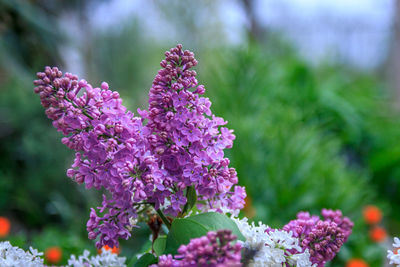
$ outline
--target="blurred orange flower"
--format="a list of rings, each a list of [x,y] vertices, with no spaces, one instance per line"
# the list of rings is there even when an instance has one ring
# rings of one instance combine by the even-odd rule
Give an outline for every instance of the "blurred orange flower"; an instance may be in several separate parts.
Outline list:
[[[369,267],[369,266],[364,260],[356,258],[352,258],[354,259],[350,259],[346,264],[346,267]]]
[[[363,215],[364,219],[367,224],[375,224],[379,223],[382,219],[382,211],[377,207],[373,205],[367,205],[369,206],[365,206],[363,210]]]
[[[256,213],[256,211],[252,204],[252,199],[248,194],[245,199],[245,204],[243,210],[246,216],[246,217],[251,218],[255,217]]]
[[[372,240],[372,241],[377,242],[382,242],[386,239],[387,235],[387,233],[385,229],[381,227],[377,226],[375,226],[369,231],[369,235]]]
[[[46,249],[45,254],[45,258],[47,262],[52,264],[56,264],[60,262],[62,258],[62,249],[56,246],[54,247],[50,247]]]
[[[101,248],[103,248],[108,251],[112,250],[111,251],[111,253],[116,254],[118,254],[116,255],[120,254],[120,249],[119,247],[115,247],[111,248],[107,245],[106,245]],[[102,252],[102,250],[98,250],[98,254],[101,254]]]
[[[0,216],[0,238],[4,238],[5,237],[9,234],[11,226],[10,220],[8,218]]]

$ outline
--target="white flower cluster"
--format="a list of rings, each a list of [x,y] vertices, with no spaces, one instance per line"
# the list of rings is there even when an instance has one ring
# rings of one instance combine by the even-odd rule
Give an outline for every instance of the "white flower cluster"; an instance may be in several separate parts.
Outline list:
[[[30,247],[29,251],[25,251],[20,248],[12,246],[9,241],[0,242],[0,266],[5,267],[18,267],[22,266],[27,267],[32,267],[43,266],[43,259],[40,257],[44,255],[37,250]]]
[[[237,223],[239,229],[246,239],[246,241],[241,243],[243,246],[251,251],[257,251],[250,263],[250,267],[260,267],[264,266],[273,267],[281,267],[286,263],[291,266],[304,267],[312,267],[308,250],[302,252],[298,239],[292,236],[292,232],[288,232],[281,230],[277,230],[267,231],[268,227],[260,222],[256,226],[254,222],[250,225],[247,218],[240,219],[233,217],[231,219]],[[299,253],[291,253],[290,251],[295,251]]]
[[[126,267],[125,263],[126,259],[125,257],[119,257],[115,254],[112,253],[108,250],[104,250],[106,249],[102,248],[102,253],[98,255],[89,257],[90,256],[90,252],[86,250],[83,253],[83,255],[80,255],[77,259],[75,255],[71,255],[70,259],[68,261],[68,267],[89,267],[87,266],[94,267]]]
[[[388,252],[387,256],[390,261],[390,264],[393,264],[397,266],[398,267],[400,267],[400,254],[398,253],[394,253],[394,251],[390,250],[388,250]],[[396,237],[395,236],[393,246],[395,249],[395,250],[400,252],[400,239]]]
[[[0,242],[0,266],[3,267],[44,267],[43,258],[42,259],[43,253],[31,247],[29,251],[25,251],[20,248],[12,246],[9,241],[4,242]],[[91,256],[89,259],[90,252],[86,250],[77,259],[75,255],[71,255],[67,267],[126,267],[125,263],[126,259],[125,257],[119,257],[115,254],[110,251],[103,248],[101,255]]]

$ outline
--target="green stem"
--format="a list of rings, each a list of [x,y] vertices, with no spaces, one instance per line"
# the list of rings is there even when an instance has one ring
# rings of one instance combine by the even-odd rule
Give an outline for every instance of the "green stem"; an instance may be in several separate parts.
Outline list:
[[[88,117],[89,119],[93,120],[94,118],[92,116],[88,114],[86,110],[82,108],[77,106],[73,101],[69,99],[65,96],[64,95],[64,99],[65,99],[69,102],[76,108],[80,109],[84,115]]]
[[[82,113],[90,119],[93,120],[93,117],[87,113],[87,111],[83,109],[81,109]]]
[[[157,209],[156,211],[158,215],[159,215],[161,219],[167,227],[169,229],[171,228],[171,224],[170,223],[161,210]]]

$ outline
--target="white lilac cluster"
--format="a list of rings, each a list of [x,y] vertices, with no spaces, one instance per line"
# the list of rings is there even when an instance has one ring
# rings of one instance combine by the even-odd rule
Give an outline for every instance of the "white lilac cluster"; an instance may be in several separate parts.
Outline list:
[[[119,257],[115,254],[111,253],[110,251],[103,248],[102,249],[102,253],[98,255],[90,257],[90,252],[86,250],[84,251],[82,255],[78,256],[78,259],[75,255],[71,255],[70,259],[68,261],[68,267],[88,267],[86,266],[95,267],[126,267],[126,258],[124,257]]]
[[[308,250],[303,251],[299,244],[299,240],[292,235],[292,232],[288,232],[281,230],[272,229],[260,222],[257,225],[253,223],[249,224],[247,218],[240,219],[233,217],[232,218],[246,239],[245,242],[237,241],[242,243],[244,248],[255,253],[249,263],[249,266],[254,267],[260,267],[264,266],[277,267],[283,266],[286,262],[289,266],[306,267],[311,267],[313,266],[310,260],[310,255]]]
[[[393,264],[397,266],[398,267],[400,267],[400,256],[399,252],[400,248],[400,239],[396,237],[394,239],[393,248],[394,246],[394,251],[390,250],[388,250],[388,252],[387,256],[390,261],[390,264]]]
[[[12,246],[9,241],[0,242],[0,267],[18,267],[22,266],[27,267],[44,267],[43,254],[37,250],[30,247],[29,251],[25,251],[21,248]],[[78,258],[73,254],[68,261],[67,267],[126,267],[125,263],[126,259],[125,257],[119,257],[115,254],[110,251],[103,248],[101,254],[94,256],[90,256],[90,252],[86,250]]]
[[[0,266],[5,267],[15,267],[19,266],[30,267],[43,266],[43,259],[40,257],[44,254],[37,250],[30,247],[29,251],[25,251],[20,248],[12,246],[9,241],[0,242]]]

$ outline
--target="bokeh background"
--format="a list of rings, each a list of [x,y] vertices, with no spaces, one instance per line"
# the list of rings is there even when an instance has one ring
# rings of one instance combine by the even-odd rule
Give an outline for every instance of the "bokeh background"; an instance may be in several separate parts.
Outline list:
[[[27,248],[30,244],[42,251],[54,247],[62,254],[48,258],[48,263],[64,264],[71,253],[80,254],[84,248],[96,253],[93,242],[88,240],[85,228],[90,208],[99,204],[101,193],[86,189],[67,178],[65,172],[73,159],[73,153],[60,143],[61,135],[54,130],[33,90],[32,79],[47,65],[55,65],[66,71],[75,73],[97,86],[104,80],[121,93],[125,104],[132,110],[146,107],[147,94],[165,51],[179,43],[196,53],[199,64],[196,69],[199,81],[206,86],[206,95],[212,100],[212,112],[228,120],[237,137],[233,149],[227,152],[239,176],[239,183],[246,186],[249,197],[243,214],[274,227],[281,227],[303,209],[318,214],[323,207],[341,210],[356,223],[350,240],[330,266],[346,266],[351,259],[360,258],[370,267],[386,266],[385,255],[393,236],[400,236],[400,59],[400,0],[340,0],[330,1],[308,0],[169,0],[103,0],[71,1],[51,0],[0,0],[0,240],[10,240],[12,244]],[[134,230],[132,239],[121,243],[120,253],[133,263],[135,253],[140,252],[149,235],[145,227]]]

